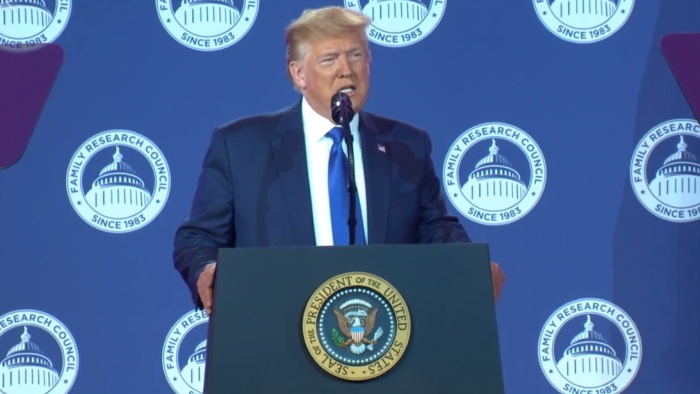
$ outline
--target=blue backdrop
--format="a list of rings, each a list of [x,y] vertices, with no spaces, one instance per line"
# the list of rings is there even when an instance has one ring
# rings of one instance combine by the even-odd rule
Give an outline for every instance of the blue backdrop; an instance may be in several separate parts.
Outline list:
[[[283,28],[305,8],[334,4],[363,10],[376,20],[368,32],[372,42],[372,88],[366,109],[413,123],[429,131],[433,141],[433,157],[452,212],[459,217],[475,241],[490,243],[492,258],[504,267],[508,280],[496,310],[507,393],[553,392],[686,394],[700,392],[700,129],[658,46],[661,37],[670,32],[700,31],[700,1],[540,0],[514,2],[423,0],[274,2],[265,0],[74,2],[70,0],[0,0],[0,43],[56,42],[65,49],[65,61],[24,156],[17,164],[0,172],[1,235],[0,240],[0,393],[201,393],[207,317],[193,309],[186,287],[171,265],[174,230],[188,214],[202,160],[214,127],[232,119],[282,108],[298,98],[286,78]]]

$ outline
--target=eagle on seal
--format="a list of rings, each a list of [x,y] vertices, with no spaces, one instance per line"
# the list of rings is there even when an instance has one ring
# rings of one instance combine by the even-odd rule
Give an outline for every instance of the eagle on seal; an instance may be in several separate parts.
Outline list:
[[[378,310],[376,306],[369,309],[363,325],[363,320],[358,316],[345,316],[337,307],[333,311],[337,318],[338,324],[341,331],[348,339],[340,346],[344,348],[348,347],[355,354],[361,354],[366,348],[365,344],[375,344],[376,340],[367,339],[367,337],[374,329],[376,317]]]

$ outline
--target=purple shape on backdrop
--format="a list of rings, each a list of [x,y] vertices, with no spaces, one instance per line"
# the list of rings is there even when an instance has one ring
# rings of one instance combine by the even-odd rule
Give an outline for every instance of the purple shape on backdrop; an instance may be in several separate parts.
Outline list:
[[[9,51],[0,47],[0,104],[0,169],[6,168],[17,162],[24,153],[46,102],[63,61],[64,55],[63,49],[55,44],[46,44],[39,48],[28,51]]]
[[[661,49],[693,112],[696,118],[700,121],[700,32],[692,33],[675,33],[664,36],[661,40]]]

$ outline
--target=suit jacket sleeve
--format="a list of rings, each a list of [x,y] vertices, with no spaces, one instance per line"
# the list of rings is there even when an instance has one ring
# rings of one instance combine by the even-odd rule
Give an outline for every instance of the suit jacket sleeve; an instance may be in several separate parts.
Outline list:
[[[202,308],[196,285],[199,275],[207,264],[216,261],[219,248],[233,246],[235,238],[232,181],[228,147],[225,134],[221,129],[217,129],[214,133],[209,147],[205,157],[192,205],[190,217],[179,226],[175,236],[173,259],[175,267],[189,287],[192,294],[192,299],[197,307]]]
[[[419,227],[418,232],[421,243],[447,243],[460,242],[467,243],[472,242],[465,230],[456,217],[447,212],[444,198],[439,180],[436,174],[433,162],[431,156],[432,146],[430,138],[427,133],[424,134],[425,162],[419,186]]]

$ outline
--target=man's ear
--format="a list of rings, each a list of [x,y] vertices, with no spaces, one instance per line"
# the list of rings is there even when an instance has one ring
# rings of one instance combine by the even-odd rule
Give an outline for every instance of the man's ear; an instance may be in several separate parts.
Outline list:
[[[301,90],[305,89],[306,83],[305,75],[299,62],[291,61],[288,66],[289,72],[292,78],[295,85]]]

